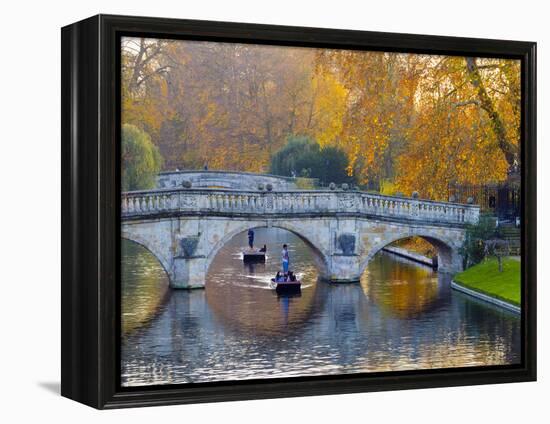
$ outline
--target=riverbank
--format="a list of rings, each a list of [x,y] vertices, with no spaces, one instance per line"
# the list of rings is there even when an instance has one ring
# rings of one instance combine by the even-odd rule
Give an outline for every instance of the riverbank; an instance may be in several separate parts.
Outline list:
[[[520,312],[521,298],[521,263],[511,258],[502,258],[503,271],[499,273],[498,266],[498,262],[496,258],[491,258],[471,267],[465,271],[454,276],[452,284],[453,288],[484,300],[506,308],[515,312]]]

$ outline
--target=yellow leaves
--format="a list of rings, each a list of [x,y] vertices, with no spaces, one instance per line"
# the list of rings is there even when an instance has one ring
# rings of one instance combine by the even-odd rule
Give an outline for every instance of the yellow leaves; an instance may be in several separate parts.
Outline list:
[[[384,195],[393,195],[397,193],[398,191],[396,184],[388,180],[382,180],[380,186],[380,193]]]
[[[443,201],[448,194],[448,183],[455,182],[462,184],[485,184],[489,182],[500,181],[506,178],[507,165],[502,153],[497,147],[487,122],[475,108],[456,110],[449,104],[439,104],[437,108],[426,107],[420,110],[420,114],[414,125],[408,133],[408,148],[405,154],[398,159],[398,170],[395,182],[400,191],[407,192],[418,190],[424,196]]]
[[[312,105],[312,114],[315,118],[312,127],[311,135],[317,140],[322,147],[328,145],[335,144],[342,134],[344,113],[347,107],[348,90],[330,73],[317,73],[311,79],[311,88],[314,99]]]
[[[343,149],[349,158],[348,174],[356,176],[359,183],[379,183],[381,191],[409,193],[416,189],[426,196],[444,200],[448,182],[481,184],[506,178],[507,165],[501,153],[487,114],[475,101],[475,91],[467,78],[464,58],[390,53],[335,50],[313,50],[282,47],[190,42],[172,42],[165,46],[166,57],[155,58],[155,67],[170,63],[166,72],[154,74],[137,89],[132,84],[132,54],[123,54],[122,119],[147,131],[166,156],[167,166],[202,167],[206,161],[210,169],[235,169],[259,172],[269,169],[270,154],[279,149],[289,135],[306,135],[316,139],[321,146],[335,145]],[[513,145],[519,144],[520,104],[520,66],[517,60],[477,59],[482,79]]]

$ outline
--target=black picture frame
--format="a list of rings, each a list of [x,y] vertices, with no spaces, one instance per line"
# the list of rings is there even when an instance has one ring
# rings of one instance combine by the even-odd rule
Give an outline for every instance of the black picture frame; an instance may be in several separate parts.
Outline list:
[[[62,141],[62,372],[61,395],[96,408],[111,408],[252,399],[436,387],[533,381],[536,377],[536,42],[525,42],[281,26],[104,15],[98,15],[62,28]],[[156,387],[120,388],[119,339],[120,315],[118,287],[120,262],[120,175],[119,156],[120,114],[120,39],[122,35],[298,46],[320,47],[486,57],[519,58],[522,66],[521,168],[522,314],[522,364],[515,366],[495,366],[312,377],[304,377]]]

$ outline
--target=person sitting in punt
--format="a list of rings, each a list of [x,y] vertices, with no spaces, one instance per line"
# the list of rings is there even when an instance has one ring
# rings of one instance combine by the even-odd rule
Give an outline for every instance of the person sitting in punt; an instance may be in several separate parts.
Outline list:
[[[281,271],[278,271],[275,277],[275,281],[278,282],[284,281],[283,280],[283,278],[280,272]]]
[[[296,275],[291,271],[288,272],[288,277],[289,281],[294,282],[296,281]]]
[[[261,252],[265,253],[267,250],[267,248],[265,244],[264,245],[259,251],[260,252]]]

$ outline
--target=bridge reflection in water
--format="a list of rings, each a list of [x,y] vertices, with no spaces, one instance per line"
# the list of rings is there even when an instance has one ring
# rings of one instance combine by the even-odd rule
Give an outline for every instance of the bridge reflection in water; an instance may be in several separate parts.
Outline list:
[[[219,252],[210,267],[205,290],[189,291],[165,291],[168,283],[162,268],[144,248],[124,248],[124,269],[133,269],[132,273],[123,274],[123,308],[122,383],[127,386],[366,372],[518,363],[520,359],[520,319],[514,315],[450,290],[448,277],[386,253],[380,253],[371,261],[360,283],[339,285],[319,281],[311,251],[299,238],[285,231],[271,228],[256,230],[256,241],[269,247],[266,265],[244,266],[238,254],[247,243],[245,234],[238,235]],[[284,242],[290,244],[293,267],[301,273],[304,286],[300,297],[279,297],[269,289],[269,281],[279,266],[280,245]]]

